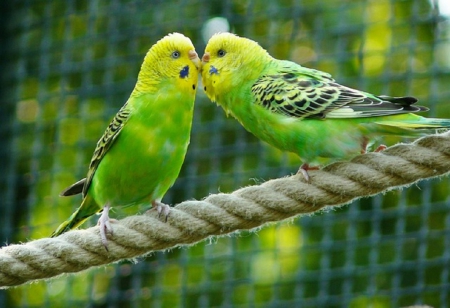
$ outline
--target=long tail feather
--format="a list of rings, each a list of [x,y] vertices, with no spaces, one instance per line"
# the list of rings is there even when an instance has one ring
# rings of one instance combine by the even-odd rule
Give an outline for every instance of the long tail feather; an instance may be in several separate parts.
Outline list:
[[[64,221],[51,235],[51,237],[55,237],[60,235],[68,231],[77,227],[87,220],[91,216],[101,211],[101,209],[90,196],[86,196],[77,210],[70,216],[68,220]]]
[[[404,129],[415,130],[427,130],[446,129],[450,129],[450,120],[446,119],[423,118],[419,121],[412,120],[400,121],[382,121],[376,122],[376,124]]]
[[[70,196],[82,193],[86,180],[86,178],[83,178],[70,186],[60,193],[60,196]]]

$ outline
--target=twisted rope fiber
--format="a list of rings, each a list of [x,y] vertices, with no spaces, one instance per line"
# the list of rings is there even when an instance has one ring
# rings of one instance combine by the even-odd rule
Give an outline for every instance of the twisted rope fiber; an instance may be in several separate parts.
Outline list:
[[[260,185],[245,187],[231,193],[210,195],[202,201],[185,201],[173,208],[167,223],[157,217],[156,211],[150,211],[143,215],[130,216],[113,224],[114,234],[109,236],[109,253],[104,248],[100,239],[98,227],[68,232],[56,238],[44,238],[26,243],[7,246],[0,249],[0,287],[15,286],[29,281],[57,276],[63,273],[77,272],[89,268],[139,256],[155,251],[198,242],[214,235],[224,235],[240,229],[251,229],[272,222],[282,220],[302,214],[312,213],[329,206],[340,206],[358,198],[372,195],[411,184],[421,179],[436,177],[450,172],[450,133],[423,137],[411,144],[401,144],[391,147],[380,153],[371,153],[357,156],[349,162],[336,162],[316,171],[310,171],[310,182],[306,183],[301,174],[268,181]]]

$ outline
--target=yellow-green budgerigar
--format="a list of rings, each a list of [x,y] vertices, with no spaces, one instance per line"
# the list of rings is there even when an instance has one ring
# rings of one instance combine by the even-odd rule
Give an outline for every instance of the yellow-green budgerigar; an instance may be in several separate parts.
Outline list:
[[[59,226],[52,236],[57,236],[78,226],[93,214],[102,211],[99,223],[102,242],[107,247],[107,232],[113,234],[108,214],[111,206],[126,206],[148,202],[167,218],[171,209],[160,200],[175,181],[180,171],[189,144],[193,112],[194,101],[201,62],[190,39],[179,33],[174,33],[166,36],[153,45],[146,55],[135,86],[128,100],[115,116],[98,142],[89,166],[87,177],[74,184],[61,193],[62,197],[82,193],[83,199],[81,205],[71,217]]]
[[[232,115],[250,132],[262,140],[280,149],[296,153],[304,161],[300,170],[308,181],[309,163],[323,163],[331,159],[344,158],[366,151],[367,146],[382,135],[417,136],[427,131],[443,128],[450,128],[450,120],[425,118],[412,113],[428,110],[427,108],[414,105],[418,100],[412,97],[400,97],[378,96],[344,86],[339,84],[327,73],[301,66],[293,62],[275,59],[254,41],[228,33],[220,33],[211,37],[203,54],[202,77],[205,92],[212,101],[222,106],[226,113]]]

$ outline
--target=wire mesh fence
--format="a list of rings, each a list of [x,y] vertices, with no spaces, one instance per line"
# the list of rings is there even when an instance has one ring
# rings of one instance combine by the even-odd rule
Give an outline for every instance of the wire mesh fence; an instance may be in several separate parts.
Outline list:
[[[148,48],[167,33],[180,32],[190,37],[201,56],[210,32],[227,30],[256,40],[274,56],[331,73],[339,83],[370,92],[395,96],[410,95],[420,98],[420,104],[430,108],[428,116],[450,118],[450,10],[448,1],[419,0],[297,1],[162,1],[116,0],[18,1],[4,3],[1,19],[2,42],[0,46],[0,232],[2,244],[15,243],[48,236],[81,203],[79,198],[61,198],[57,196],[63,188],[84,176],[96,142],[112,117],[127,99],[134,85],[140,65]],[[255,232],[243,231],[230,237],[218,238],[192,246],[154,253],[150,256],[37,283],[0,291],[0,307],[56,307],[60,306],[127,307],[395,307],[425,304],[435,307],[448,307],[450,284],[450,250],[449,179],[443,180],[424,182],[404,190],[362,200],[340,209],[269,226]],[[298,158],[261,143],[198,91],[197,96],[191,142],[181,175],[162,201],[172,204],[218,192],[230,192],[243,186],[295,173],[300,163]],[[120,218],[144,208],[116,209],[113,215]]]

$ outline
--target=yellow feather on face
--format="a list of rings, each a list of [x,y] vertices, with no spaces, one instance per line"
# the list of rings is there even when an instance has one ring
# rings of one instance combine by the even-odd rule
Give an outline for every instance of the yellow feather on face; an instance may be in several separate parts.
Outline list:
[[[162,84],[167,80],[177,78],[180,73],[180,63],[176,61],[173,61],[172,54],[177,49],[180,53],[180,57],[188,57],[190,61],[192,61],[198,70],[200,70],[201,62],[196,53],[191,53],[194,49],[191,41],[183,35],[178,33],[172,33],[159,40],[148,52],[145,57],[138,76],[138,81],[131,96],[135,96],[139,93],[147,93],[157,91],[158,87],[157,85]],[[192,79],[198,76],[192,73],[189,78],[178,78],[180,82],[185,82],[186,88],[190,88],[192,85]],[[180,83],[181,89],[179,90],[188,90]]]
[[[222,96],[232,89],[237,88],[242,84],[242,79],[247,80],[252,80],[257,78],[261,70],[263,70],[266,63],[273,59],[260,45],[255,42],[245,38],[239,37],[231,33],[219,33],[212,36],[209,41],[205,50],[205,55],[208,55],[208,59],[203,58],[202,77],[206,94],[214,102],[219,101]],[[221,51],[226,51],[228,57],[221,56]],[[221,106],[228,112],[226,103]],[[237,74],[240,78],[234,78]],[[214,64],[212,67],[210,63]],[[250,67],[254,69],[247,69]]]

